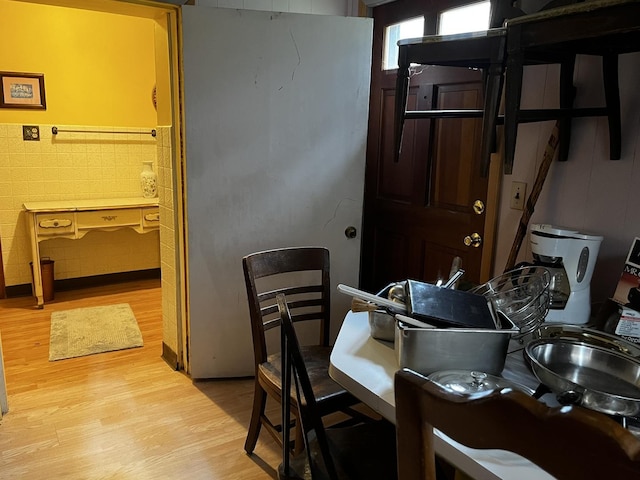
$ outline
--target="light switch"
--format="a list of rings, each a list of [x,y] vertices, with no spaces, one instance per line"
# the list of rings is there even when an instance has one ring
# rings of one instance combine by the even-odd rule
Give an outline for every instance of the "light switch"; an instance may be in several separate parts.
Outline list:
[[[511,209],[524,210],[524,206],[526,199],[526,188],[527,184],[523,182],[512,182],[510,204]]]

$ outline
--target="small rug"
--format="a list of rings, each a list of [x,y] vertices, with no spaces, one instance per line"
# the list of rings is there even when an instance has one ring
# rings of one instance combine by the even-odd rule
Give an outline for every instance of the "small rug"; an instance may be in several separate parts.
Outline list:
[[[52,312],[51,319],[49,361],[53,361],[142,346],[143,342],[140,330],[129,303]]]

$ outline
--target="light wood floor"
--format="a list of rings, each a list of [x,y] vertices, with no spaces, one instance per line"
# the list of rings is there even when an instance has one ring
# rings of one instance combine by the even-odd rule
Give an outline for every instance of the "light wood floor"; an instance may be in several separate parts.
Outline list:
[[[56,292],[56,298],[42,310],[35,309],[33,298],[0,299],[0,322],[10,410],[0,422],[0,479],[155,479],[276,479],[276,468],[280,461],[280,451],[266,433],[262,434],[253,456],[246,455],[243,449],[253,393],[253,379],[193,382],[185,374],[172,370],[161,358],[160,280],[152,280],[67,292]],[[52,362],[48,361],[50,316],[53,311],[125,302],[131,305],[143,335],[144,347]]]

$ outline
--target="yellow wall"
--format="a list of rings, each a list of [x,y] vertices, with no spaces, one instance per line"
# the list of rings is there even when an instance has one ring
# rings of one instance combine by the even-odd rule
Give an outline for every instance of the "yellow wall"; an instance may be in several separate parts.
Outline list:
[[[173,352],[179,352],[177,311],[178,307],[173,220],[173,167],[170,71],[167,13],[176,7],[154,7],[109,0],[34,0],[27,2],[0,0],[0,71],[44,73],[47,110],[0,109],[0,228],[5,278],[8,286],[30,283],[30,249],[22,203],[29,201],[64,199],[130,197],[140,196],[139,174],[144,160],[153,160],[158,177],[161,231],[141,235],[132,231],[92,232],[80,240],[51,240],[41,243],[41,255],[55,259],[55,280],[161,267],[163,296],[163,341]],[[66,133],[54,137],[51,133],[52,124],[62,128],[132,131],[126,135]],[[21,133],[21,125],[40,125],[41,142],[24,142]],[[158,83],[158,112],[152,104],[152,89]],[[157,137],[136,132],[157,129]],[[45,3],[60,3],[63,7]]]
[[[156,22],[151,19],[46,5],[0,0],[0,71],[44,73],[47,110],[0,109],[0,230],[6,285],[11,286],[30,282],[30,247],[22,206],[24,202],[94,198],[132,197],[141,196],[139,177],[143,161],[153,160],[158,169],[157,155],[163,143],[149,134],[134,133],[157,128],[158,121],[151,94],[156,80]],[[158,232],[142,235],[126,231],[90,234],[81,240],[53,240],[41,243],[41,254],[55,260],[55,279],[64,279],[160,267]],[[50,132],[53,125],[66,129],[129,130],[129,135],[64,133],[55,136]],[[39,125],[41,141],[23,141],[21,125]]]
[[[156,81],[155,67],[154,34],[155,22],[149,19],[77,9],[0,0],[0,71],[44,73],[47,110],[0,109],[0,123],[95,125],[114,125],[136,127],[151,127],[157,124],[156,112],[151,101],[153,88]]]

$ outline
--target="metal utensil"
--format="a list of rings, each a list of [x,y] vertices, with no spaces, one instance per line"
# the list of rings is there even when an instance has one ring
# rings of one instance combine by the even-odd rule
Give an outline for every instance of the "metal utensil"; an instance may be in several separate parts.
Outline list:
[[[462,269],[460,269],[453,273],[447,282],[442,285],[442,288],[451,288],[454,286],[458,279],[462,277],[462,275],[466,272]]]
[[[419,320],[414,319],[414,318],[399,314],[395,314],[395,319],[403,322],[414,327],[435,329],[435,326]]]

